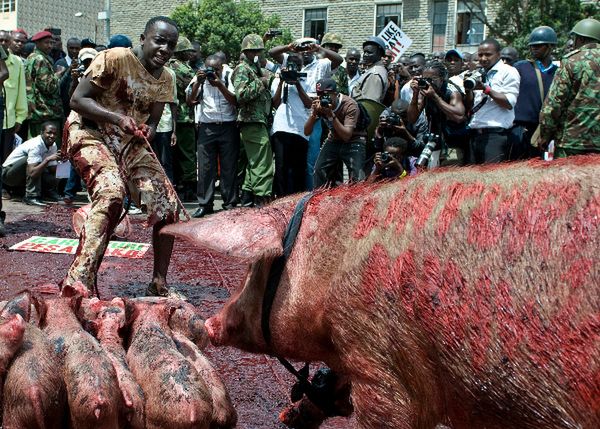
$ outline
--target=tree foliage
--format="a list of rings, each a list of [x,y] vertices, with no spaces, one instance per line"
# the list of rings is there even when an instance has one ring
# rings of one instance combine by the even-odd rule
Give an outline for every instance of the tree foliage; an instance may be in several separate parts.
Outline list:
[[[559,38],[559,48],[563,47],[569,37],[570,31],[576,22],[587,17],[600,18],[600,0],[595,1],[584,4],[579,0],[486,0],[472,0],[466,4],[469,9],[480,17],[489,29],[490,36],[501,39],[508,45],[514,46],[522,53],[527,52],[527,43],[529,35],[534,28],[543,25],[551,26],[556,32]],[[486,15],[486,11],[495,10],[496,15],[494,20]]]
[[[187,3],[176,8],[171,16],[180,26],[181,33],[191,40],[197,40],[201,45],[204,56],[220,51],[225,52],[230,60],[234,62],[239,58],[242,38],[246,35],[252,33],[263,35],[269,28],[277,28],[281,22],[278,15],[264,16],[258,2],[242,0],[238,1],[230,0],[201,0]],[[284,30],[283,35],[273,40],[268,44],[267,49],[274,44],[288,43],[292,40],[290,30]]]

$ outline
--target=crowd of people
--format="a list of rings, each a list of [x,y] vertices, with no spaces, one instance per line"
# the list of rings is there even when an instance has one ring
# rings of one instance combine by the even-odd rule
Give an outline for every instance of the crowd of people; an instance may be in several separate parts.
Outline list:
[[[193,218],[214,213],[217,188],[225,208],[262,206],[274,198],[349,181],[395,179],[440,166],[491,163],[555,155],[559,157],[600,151],[600,22],[586,18],[573,27],[571,51],[562,58],[555,57],[559,38],[552,28],[541,25],[530,34],[528,59],[519,60],[517,50],[488,37],[471,53],[452,50],[427,55],[417,52],[397,56],[380,37],[368,37],[360,48],[344,46],[343,36],[327,32],[320,40],[304,38],[266,50],[265,44],[279,32],[247,35],[241,42],[241,57],[229,60],[223,51],[201,58],[201,45],[179,34],[165,42],[147,25],[139,45],[123,35],[113,35],[107,47],[70,37],[63,52],[60,34],[50,27],[30,37],[22,30],[0,31],[0,80],[4,87],[4,121],[0,148],[2,199],[20,197],[24,203],[43,207],[49,200],[71,205],[83,185],[93,203],[99,201],[95,194],[112,192],[109,185],[123,175],[117,161],[108,175],[98,178],[98,168],[116,153],[137,165],[136,189],[165,188],[164,197],[151,202],[118,185],[114,201],[128,200],[131,213],[154,210],[155,222],[175,221],[179,200],[198,202]],[[114,227],[122,209],[107,203],[95,229]],[[147,137],[150,146],[126,151],[129,133]],[[140,80],[150,92],[132,89],[116,80],[117,74]],[[56,181],[56,168],[69,158],[71,164],[62,185]],[[110,113],[126,106],[133,111],[125,118]],[[140,125],[155,118],[156,123],[148,133]],[[74,266],[69,273],[73,281],[82,279]],[[0,208],[0,235],[4,235],[4,213]],[[176,29],[176,24],[163,17],[158,22]],[[168,184],[151,175],[156,171],[165,176]],[[94,247],[82,250],[93,260]],[[148,152],[161,164],[145,159]]]

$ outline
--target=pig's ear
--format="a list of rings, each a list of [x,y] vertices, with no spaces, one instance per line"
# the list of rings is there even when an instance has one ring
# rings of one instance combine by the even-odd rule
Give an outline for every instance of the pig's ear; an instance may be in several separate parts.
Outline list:
[[[46,324],[47,309],[47,305],[45,301],[41,298],[35,295],[32,296],[32,301],[36,310],[38,317],[38,325],[40,328],[44,328]]]
[[[198,246],[231,256],[245,259],[251,262],[267,257],[276,257],[281,255],[283,251],[282,240],[290,215],[287,210],[280,210],[271,206],[261,210],[253,209],[244,209],[232,210],[198,220],[194,220],[169,225],[163,228],[161,232],[175,237],[182,238]]]

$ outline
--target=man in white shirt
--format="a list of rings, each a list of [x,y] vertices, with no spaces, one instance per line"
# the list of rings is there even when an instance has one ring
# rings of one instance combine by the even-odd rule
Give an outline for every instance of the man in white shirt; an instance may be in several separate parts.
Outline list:
[[[215,183],[217,175],[217,158],[220,166],[220,188],[224,209],[230,209],[236,206],[238,202],[236,183],[237,164],[240,150],[240,135],[236,123],[237,114],[235,93],[230,74],[224,77],[222,59],[214,54],[205,59],[205,68],[200,68],[186,90],[187,96],[186,100],[190,106],[195,105],[195,119],[198,129],[197,137],[198,153],[198,174],[197,195],[199,206],[191,217],[199,218],[214,212],[214,203]]]
[[[26,194],[22,201],[27,204],[38,206],[47,206],[41,201],[43,189],[51,200],[57,201],[59,197],[55,188],[56,183],[55,174],[57,162],[61,156],[55,143],[58,135],[57,126],[52,122],[47,122],[42,125],[42,131],[41,135],[28,140],[13,150],[2,166],[2,180],[4,185],[12,189],[25,186]]]
[[[469,125],[472,135],[470,147],[470,157],[471,163],[479,164],[500,162],[507,160],[510,154],[510,148],[508,142],[508,131],[512,126],[515,117],[514,108],[519,92],[520,76],[517,70],[501,61],[500,54],[501,48],[497,40],[491,38],[483,41],[478,48],[478,54],[479,62],[484,71],[483,76],[475,79],[475,85],[472,89],[465,85],[465,107],[473,113]]]
[[[311,98],[307,94],[309,88],[303,76],[293,80],[293,70],[300,70],[302,66],[302,58],[296,54],[291,54],[287,59],[288,68],[282,68],[280,74],[272,83],[271,89],[273,105],[276,109],[273,122],[271,139],[275,160],[274,193],[278,197],[305,191],[307,186],[305,181],[307,160],[308,144],[309,137],[304,135],[304,125],[308,119],[312,102]]]

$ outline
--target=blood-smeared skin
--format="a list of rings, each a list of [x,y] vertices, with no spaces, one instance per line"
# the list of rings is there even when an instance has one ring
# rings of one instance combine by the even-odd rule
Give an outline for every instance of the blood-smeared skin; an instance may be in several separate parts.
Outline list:
[[[444,420],[454,428],[486,427],[491,428],[594,428],[600,426],[600,335],[598,326],[600,271],[597,254],[599,239],[599,157],[589,156],[556,161],[550,165],[534,162],[438,171],[388,184],[341,187],[315,195],[307,207],[300,232],[281,281],[270,318],[274,347],[260,343],[260,317],[245,318],[244,314],[259,308],[265,284],[248,281],[217,316],[207,320],[209,335],[223,345],[234,345],[247,350],[274,353],[297,359],[320,359],[351,377],[358,421],[365,428],[399,428],[432,427]],[[262,215],[271,210],[290,218],[297,199],[258,211]],[[262,226],[252,221],[255,212],[240,212],[236,221],[251,231]],[[211,228],[227,231],[229,213],[211,218]],[[180,236],[195,228],[194,224],[180,227]],[[237,245],[235,236],[222,238]],[[249,276],[259,278],[253,265]],[[379,209],[382,222],[373,216]]]
[[[146,421],[148,429],[156,429],[168,426],[173,429],[208,429],[211,421],[212,413],[212,403],[210,394],[206,385],[190,362],[178,352],[168,325],[169,317],[172,311],[170,307],[140,302],[128,304],[133,310],[134,319],[131,329],[131,342],[127,354],[127,361],[131,371],[142,388],[146,399]]]
[[[111,362],[106,353],[91,335],[83,329],[73,310],[80,301],[76,298],[54,298],[38,304],[39,313],[43,315],[40,320],[40,325],[54,346],[62,365],[62,374],[66,385],[71,423],[74,427],[85,429],[90,428],[117,428],[123,404],[121,393],[118,386],[116,374]]]
[[[64,419],[66,415],[66,393],[61,373],[55,369],[60,368],[60,363],[50,343],[42,331],[36,325],[25,323],[25,327],[22,344],[15,356],[6,375],[2,404],[3,414],[2,422],[5,429],[16,429],[34,427],[44,427],[50,429],[61,429],[65,423]],[[23,316],[24,322],[30,322],[32,302],[31,292],[25,291],[16,296],[8,302],[0,315],[0,319],[16,315]]]

